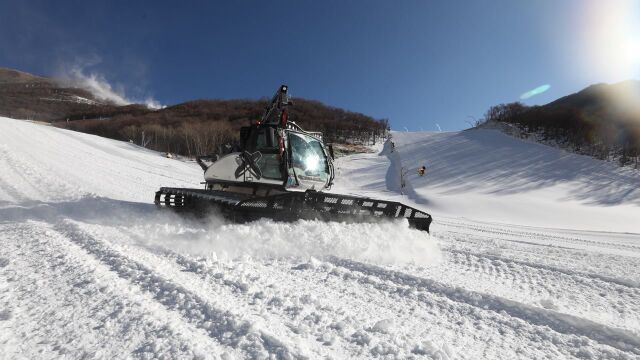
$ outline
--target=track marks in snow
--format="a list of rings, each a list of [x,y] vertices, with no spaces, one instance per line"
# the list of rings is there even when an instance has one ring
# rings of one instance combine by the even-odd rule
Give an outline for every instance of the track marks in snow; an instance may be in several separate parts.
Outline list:
[[[243,297],[250,307],[267,314],[272,320],[271,325],[278,322],[286,325],[296,337],[307,338],[307,345],[311,342],[326,349],[323,351],[333,357],[363,358],[380,357],[403,358],[421,355],[433,355],[440,354],[440,358],[448,358],[447,352],[452,353],[451,348],[429,342],[425,346],[425,339],[419,337],[416,333],[384,323],[403,316],[394,312],[393,307],[388,303],[380,304],[359,291],[353,295],[346,292],[342,282],[322,271],[323,276],[317,278],[307,276],[308,271],[316,266],[331,269],[332,265],[312,259],[294,266],[289,259],[256,262],[249,260],[245,262],[226,264],[205,259],[196,260],[176,254],[177,261],[184,266],[186,271],[190,271],[223,283],[232,288],[240,289],[238,297]],[[381,319],[371,322],[372,314]],[[290,289],[297,289],[293,293]]]
[[[77,193],[72,186],[63,181],[59,175],[52,171],[48,165],[40,160],[31,158],[28,154],[22,154],[18,156],[12,151],[10,147],[0,145],[0,161],[3,170],[0,176],[0,185],[8,190],[17,202],[22,202],[33,200],[49,201],[54,200],[63,200],[77,197],[68,195]]]
[[[397,318],[390,303],[371,305],[372,299],[361,296],[354,301],[345,294],[344,284],[335,277],[330,277],[331,283],[310,281],[303,275],[308,264],[293,266],[289,258],[254,261],[250,259],[222,262],[210,257],[197,259],[162,248],[137,247],[129,244],[149,244],[126,230],[81,223],[80,227],[96,238],[106,238],[112,244],[122,244],[121,252],[127,252],[127,256],[158,274],[181,284],[189,291],[198,296],[228,307],[236,314],[241,313],[254,326],[267,329],[277,339],[298,354],[312,353],[311,358],[326,356],[332,357],[367,358],[374,356],[394,356],[398,358],[409,356],[444,354],[448,351],[437,337],[430,342],[409,331],[401,331],[401,335],[393,334],[401,328],[386,331],[382,325],[376,327],[369,319],[372,314],[385,314],[386,318]],[[414,319],[405,317],[405,321],[410,322]],[[395,340],[399,336],[404,339]]]
[[[72,241],[94,256],[122,278],[137,286],[145,292],[150,294],[155,300],[170,310],[177,312],[190,324],[205,331],[212,338],[223,345],[240,349],[248,357],[267,357],[271,355],[281,358],[297,357],[279,341],[260,329],[255,329],[250,322],[245,321],[227,312],[217,309],[206,300],[186,289],[183,285],[177,284],[160,276],[148,267],[134,260],[112,248],[107,244],[95,238],[70,221],[63,221],[56,226],[56,230],[65,235]]]
[[[533,342],[543,340],[559,345],[559,352],[578,356],[583,347],[597,348],[603,356],[617,354],[607,346],[616,347],[623,351],[633,351],[638,340],[631,334],[582,319],[552,312],[500,298],[448,287],[441,284],[403,274],[411,279],[403,278],[399,281],[390,280],[388,271],[343,259],[333,259],[327,268],[323,263],[313,266],[313,262],[296,266],[292,270],[300,271],[311,270],[315,267],[326,268],[326,279],[316,283],[296,274],[285,275],[285,271],[273,271],[269,266],[253,263],[246,265],[254,268],[247,272],[255,277],[247,285],[247,279],[238,281],[230,280],[234,273],[233,269],[218,269],[214,273],[203,263],[176,254],[177,262],[183,265],[187,271],[222,279],[228,286],[250,294],[249,288],[269,289],[269,284],[259,284],[262,273],[268,279],[280,279],[284,288],[297,288],[307,299],[308,304],[317,304],[316,312],[310,309],[314,306],[298,307],[293,313],[307,313],[306,318],[320,315],[319,322],[314,325],[316,337],[318,328],[323,329],[326,336],[316,339],[351,351],[351,356],[380,355],[385,352],[399,356],[420,354],[424,346],[420,345],[418,338],[393,326],[393,319],[409,322],[419,320],[405,317],[407,309],[399,305],[400,298],[405,302],[415,294],[421,294],[409,308],[424,308],[422,303],[426,299],[434,307],[459,314],[450,317],[464,317],[469,311],[466,307],[471,306],[479,310],[470,312],[489,313],[494,315],[479,314],[477,319],[495,330],[508,326],[518,339],[529,338]],[[396,313],[387,314],[388,320],[382,319],[377,323],[365,326],[352,319],[367,316],[363,312],[386,312],[395,307]],[[288,301],[286,294],[275,295],[266,290],[266,298],[276,299],[270,309],[269,314],[278,313],[279,308],[288,308],[291,314],[291,306],[278,306],[277,302]],[[398,296],[393,305],[377,304],[379,296],[367,288],[372,284],[391,298]],[[344,314],[345,319],[339,323],[327,324],[320,313]],[[379,333],[390,331],[403,338],[405,342],[395,343]],[[295,321],[295,316],[287,319],[287,314],[281,314],[280,321]],[[333,264],[350,271],[331,271]],[[358,353],[353,346],[353,342],[367,351]],[[559,334],[549,336],[547,327],[551,327]],[[344,293],[344,287],[355,289],[354,294]],[[450,324],[436,324],[452,331]],[[327,279],[336,278],[336,274],[342,278],[335,282]],[[376,270],[372,281],[372,267]],[[451,301],[459,305],[446,305]],[[396,279],[400,276],[394,273],[392,277]],[[261,302],[245,298],[245,301]],[[425,348],[434,348],[433,343]],[[395,286],[389,286],[388,282],[393,282]],[[606,345],[596,345],[592,341]],[[624,353],[616,353],[623,358]]]
[[[471,223],[467,223],[461,224],[440,219],[439,224],[449,227],[453,227],[463,229],[467,234],[471,231],[477,235],[480,234],[504,240],[519,242],[524,242],[530,240],[529,244],[534,244],[542,246],[567,246],[571,246],[587,250],[591,247],[596,247],[601,249],[612,249],[628,251],[640,254],[640,244],[633,242],[610,242],[602,240],[593,240],[575,235],[571,236],[567,234],[553,234],[519,228],[515,226],[509,228],[492,225],[482,225]]]
[[[0,145],[0,168],[4,170],[0,172],[0,190],[7,194],[12,199],[7,199],[14,202],[21,202],[26,201],[31,199],[27,197],[17,187],[11,184],[12,180],[7,177],[10,166],[8,162],[8,149],[4,146]]]
[[[476,255],[557,272],[562,272],[571,276],[580,276],[612,283],[636,289],[640,289],[640,252],[629,250],[614,250],[614,253],[598,247],[586,248],[574,248],[571,244],[563,243],[562,237],[556,239],[551,234],[548,239],[544,233],[538,233],[535,237],[523,235],[519,238],[516,231],[512,232],[505,228],[500,234],[491,234],[464,229],[464,222],[452,228],[448,225],[438,224],[434,232],[440,241],[444,250],[451,251],[459,251]],[[628,244],[636,241],[640,244],[640,236],[632,234],[611,234],[611,236],[624,237],[619,242]],[[594,233],[585,235],[594,238],[605,236],[607,234]]]
[[[9,260],[0,270],[0,279],[4,280],[0,297],[0,306],[7,318],[0,322],[0,342],[5,357],[12,358],[86,357],[91,358],[159,358],[192,357],[209,358],[226,353],[233,354],[235,350],[202,341],[203,338],[183,324],[172,320],[171,314],[149,301],[146,296],[129,285],[59,233],[51,230],[50,225],[38,222],[28,222],[20,224],[2,225],[3,245],[0,249],[0,256]]]
[[[540,267],[535,264],[524,263],[491,255],[470,253],[457,250],[444,250],[446,266],[426,269],[413,268],[409,269],[410,273],[425,277],[437,279],[448,284],[482,292],[494,294],[513,300],[537,305],[549,309],[581,317],[587,317],[612,327],[621,327],[640,335],[640,289],[630,287],[596,277],[544,266]]]
[[[634,280],[618,277],[609,276],[566,268],[540,263],[535,263],[530,261],[518,260],[504,256],[466,250],[451,249],[443,250],[453,254],[458,254],[468,256],[474,256],[487,259],[493,261],[498,261],[539,270],[547,270],[552,272],[564,274],[571,277],[579,277],[588,280],[597,280],[626,287],[632,289],[640,289],[640,283]]]
[[[214,298],[219,302],[228,304],[233,303],[233,313],[241,314],[251,322],[256,329],[260,329],[269,340],[292,350],[291,352],[303,357],[314,358],[325,356],[336,358],[347,356],[351,359],[359,354],[349,347],[351,341],[336,337],[335,330],[319,326],[314,317],[305,314],[330,310],[326,308],[321,310],[298,291],[292,293],[288,286],[283,290],[275,287],[272,280],[264,284],[265,278],[270,279],[268,266],[258,266],[259,272],[245,272],[244,268],[245,264],[240,263],[227,266],[218,262],[211,267],[204,262],[197,261],[187,256],[169,252],[165,253],[166,259],[158,264],[166,271],[172,266],[167,266],[167,261],[175,261],[174,265],[179,265],[174,271],[182,272],[183,283],[188,283],[191,290],[207,298]],[[280,286],[290,285],[287,281]],[[283,273],[277,275],[282,278]]]
[[[335,258],[331,260],[334,265],[380,279],[384,282],[388,281],[395,284],[412,288],[417,292],[424,291],[433,294],[438,294],[456,302],[519,319],[527,323],[540,327],[549,328],[561,334],[571,337],[575,335],[585,337],[594,341],[631,354],[640,355],[640,337],[623,330],[609,327],[592,321],[531,306],[492,295],[475,292],[456,287],[452,287],[432,280],[374,266],[343,259]],[[380,281],[372,281],[372,285],[380,284]],[[368,281],[368,277],[361,277],[362,281]]]
[[[149,249],[149,244],[127,232],[125,228],[116,228],[65,221],[65,230],[90,239],[80,241],[94,250],[89,252],[103,261],[109,257],[101,247],[118,254],[115,261],[105,261],[112,267],[123,261],[132,262],[136,270],[143,270],[151,280],[132,280],[132,276],[118,274],[148,292],[163,305],[173,301],[158,299],[158,291],[145,284],[164,278],[160,287],[173,289],[178,283],[178,293],[189,294],[188,299],[197,299],[196,308],[212,301],[233,302],[235,314],[259,314],[259,316],[234,316],[255,329],[268,329],[260,339],[268,345],[289,349],[288,354],[303,355],[305,349],[316,355],[336,351],[354,357],[363,357],[388,355],[397,357],[441,354],[454,353],[451,348],[466,348],[461,342],[438,345],[432,342],[422,343],[420,339],[444,339],[478,337],[485,338],[487,346],[498,346],[503,356],[511,345],[496,342],[499,337],[529,344],[546,343],[557,356],[585,356],[584,351],[603,356],[630,358],[640,344],[639,338],[629,332],[580,318],[509,300],[502,297],[461,288],[413,275],[337,258],[315,265],[311,262],[292,267],[289,260],[274,264],[264,261],[231,262],[227,265],[207,258],[199,260],[161,248]],[[474,265],[488,260],[474,258],[470,260],[446,261],[454,266]],[[380,327],[368,322],[372,313],[379,314]],[[463,334],[454,335],[458,320],[466,327]],[[476,344],[473,353],[486,355],[487,349]],[[524,351],[531,356],[540,355],[533,347]],[[503,269],[487,266],[487,271],[498,273]],[[199,321],[186,317],[186,321],[198,327]],[[168,308],[181,314],[192,305],[180,309]],[[147,248],[138,248],[136,244],[146,244]],[[383,332],[389,327],[392,337]],[[232,336],[243,337],[241,331]],[[218,313],[225,312],[217,305]],[[283,354],[276,351],[266,352],[273,354]]]
[[[286,348],[297,357],[317,358],[327,356],[334,358],[348,357],[352,358],[361,357],[364,349],[353,341],[350,336],[342,336],[338,329],[327,325],[319,319],[327,319],[327,313],[332,311],[331,302],[325,302],[321,305],[314,300],[315,295],[307,293],[301,286],[306,285],[295,277],[300,273],[286,265],[284,270],[267,262],[240,261],[222,262],[206,258],[200,260],[163,248],[154,248],[123,245],[130,257],[134,256],[136,262],[146,265],[155,272],[182,284],[190,292],[204,299],[211,301],[251,323],[252,328],[262,333],[265,340]],[[119,230],[81,223],[81,227],[97,236],[109,238],[111,242],[126,244],[142,244],[149,243],[123,228]]]
[[[584,282],[595,281],[621,286],[626,288],[630,291],[635,289],[634,293],[638,292],[640,288],[640,284],[631,280],[606,276],[599,274],[579,271],[525,261],[517,260],[503,256],[496,255],[465,250],[449,249],[444,249],[447,253],[460,255],[468,258],[475,257],[480,261],[488,261],[494,264],[497,262],[502,263],[506,266],[512,267],[516,266],[529,268],[536,271],[547,271],[562,274],[572,278],[576,281]]]

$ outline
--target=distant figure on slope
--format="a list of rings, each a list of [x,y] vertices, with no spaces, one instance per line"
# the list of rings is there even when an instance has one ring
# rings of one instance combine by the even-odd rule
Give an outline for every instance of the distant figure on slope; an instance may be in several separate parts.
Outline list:
[[[424,176],[426,172],[426,166],[424,165],[418,168],[418,173],[420,176]]]

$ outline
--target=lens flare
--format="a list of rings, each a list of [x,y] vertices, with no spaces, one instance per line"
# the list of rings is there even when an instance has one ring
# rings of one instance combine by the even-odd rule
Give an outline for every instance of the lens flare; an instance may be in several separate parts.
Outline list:
[[[551,86],[548,84],[544,84],[526,92],[521,95],[520,98],[521,100],[525,100],[537,95],[541,94],[549,90]]]
[[[320,160],[319,156],[315,154],[311,155],[309,155],[305,160],[305,170],[309,171],[313,171],[317,170],[319,166]]]
[[[571,55],[570,63],[572,68],[579,71],[584,79],[590,82],[615,82],[640,77],[640,2],[633,0],[615,0],[613,1],[591,1],[585,2],[580,13],[580,22],[578,26],[581,35],[577,42],[578,52]]]

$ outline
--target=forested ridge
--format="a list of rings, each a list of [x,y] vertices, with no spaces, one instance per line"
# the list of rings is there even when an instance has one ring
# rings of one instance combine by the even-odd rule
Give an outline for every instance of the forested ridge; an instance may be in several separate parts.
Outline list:
[[[625,166],[639,167],[640,149],[640,81],[627,81],[615,84],[601,84],[593,85],[577,93],[566,96],[543,106],[527,106],[518,102],[493,106],[486,112],[482,122],[488,125],[495,124],[504,124],[510,127],[503,128],[514,134],[524,137],[534,136],[542,142],[557,145],[571,151],[605,160],[614,160]]]
[[[165,108],[160,110],[129,114],[117,114],[107,119],[91,119],[55,122],[57,126],[116,139],[131,141],[155,150],[191,156],[215,152],[219,145],[235,141],[238,137],[240,128],[260,119],[268,100],[245,100],[200,100],[188,102]],[[378,120],[366,115],[328,106],[316,101],[294,98],[294,105],[289,108],[290,119],[307,131],[322,131],[325,142],[348,144],[369,144],[385,136],[390,128],[387,119]]]
[[[190,156],[213,153],[223,144],[234,142],[239,137],[239,128],[260,119],[269,99],[241,99],[229,100],[211,99],[195,100],[159,109],[150,109],[140,103],[122,106],[97,97],[82,86],[55,79],[38,76],[16,70],[0,68],[0,116],[49,122],[55,126],[125,141],[129,141],[154,150]],[[294,98],[289,118],[307,131],[321,131],[326,142],[342,144],[370,144],[387,135],[389,127],[388,119],[375,119],[366,115],[326,105],[318,101]]]

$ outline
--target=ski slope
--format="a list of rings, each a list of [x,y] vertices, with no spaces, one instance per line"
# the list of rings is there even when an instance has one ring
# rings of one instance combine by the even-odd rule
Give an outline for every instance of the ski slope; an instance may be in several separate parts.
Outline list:
[[[536,143],[519,140],[495,130],[474,129],[460,132],[432,133],[393,133],[394,152],[388,143],[378,149],[381,156],[359,155],[357,161],[350,160],[344,163],[342,177],[356,180],[338,185],[338,192],[358,192],[363,188],[375,194],[384,193],[399,200],[401,190],[405,194],[404,199],[423,206],[435,214],[460,218],[545,227],[640,233],[640,172]],[[400,188],[400,169],[407,170],[405,189]],[[427,167],[426,176],[417,175],[417,168],[422,165]]]
[[[338,159],[338,180],[333,190],[407,201],[430,212],[435,219],[431,236],[408,228],[407,223],[343,224],[305,221],[289,224],[260,221],[244,225],[228,224],[214,216],[199,222],[154,209],[152,195],[161,186],[200,186],[202,172],[196,164],[169,159],[131,144],[0,117],[0,353],[2,358],[337,358],[432,359],[599,358],[634,359],[640,357],[640,236],[634,222],[639,216],[638,174],[540,145],[519,141],[489,130],[448,133],[394,133],[395,150],[380,147],[380,154],[361,154]],[[403,193],[399,195],[399,171],[404,167],[411,169]],[[413,172],[423,161],[429,169],[423,178]]]

